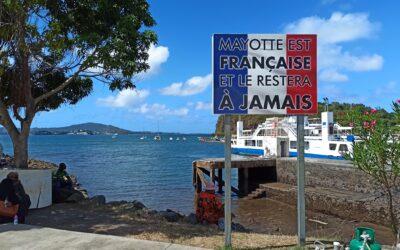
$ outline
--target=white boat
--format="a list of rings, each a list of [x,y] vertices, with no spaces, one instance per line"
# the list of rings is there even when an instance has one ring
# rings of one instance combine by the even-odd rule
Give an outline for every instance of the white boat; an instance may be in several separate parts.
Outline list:
[[[140,136],[140,140],[145,140],[146,138],[146,136],[142,136],[141,138]]]
[[[177,136],[176,141],[179,141],[181,139],[178,137]]]
[[[265,122],[261,124],[254,130],[243,130],[243,121],[237,121],[237,135],[232,137],[232,153],[243,155],[251,155],[267,157],[292,157],[297,156],[297,144],[296,117],[292,117],[276,118],[267,118]],[[333,121],[333,112],[322,112],[320,122],[315,119],[308,119],[305,116],[305,156],[315,158],[343,159],[344,154],[352,152],[352,144],[356,137],[352,133],[352,127],[344,127]]]
[[[118,133],[116,133],[112,135],[112,139],[116,139],[118,135]]]
[[[173,141],[173,138],[171,137],[168,139],[171,141]]]
[[[157,134],[154,138],[155,141],[161,141],[161,138],[159,128],[159,122],[157,122]]]
[[[182,140],[185,141],[186,141],[186,137],[183,137]]]

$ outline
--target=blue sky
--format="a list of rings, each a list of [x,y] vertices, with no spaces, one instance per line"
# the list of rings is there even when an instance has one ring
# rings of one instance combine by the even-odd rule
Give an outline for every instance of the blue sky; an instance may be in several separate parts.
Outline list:
[[[161,131],[194,133],[195,132],[214,132],[217,117],[212,114],[210,105],[211,101],[211,39],[212,33],[318,33],[318,84],[319,100],[326,96],[332,101],[362,103],[376,107],[382,107],[389,110],[391,101],[400,98],[400,84],[398,60],[400,56],[399,43],[400,35],[398,11],[400,7],[400,1],[358,1],[352,0],[278,1],[226,0],[181,1],[177,0],[159,1],[150,1],[152,13],[157,22],[155,29],[160,42],[150,50],[150,71],[135,78],[137,82],[138,91],[110,92],[104,84],[96,82],[93,94],[74,106],[64,106],[57,110],[38,114],[33,124],[34,127],[47,127],[62,126],[85,122],[99,122],[137,131],[144,130],[156,131],[158,122]]]

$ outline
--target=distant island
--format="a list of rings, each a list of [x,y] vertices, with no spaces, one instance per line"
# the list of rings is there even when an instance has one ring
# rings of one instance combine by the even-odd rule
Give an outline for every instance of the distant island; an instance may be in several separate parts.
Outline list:
[[[212,134],[204,133],[190,133],[168,132],[163,132],[141,131],[133,131],[120,128],[115,126],[98,123],[89,122],[87,123],[77,124],[63,127],[45,128],[32,128],[30,133],[33,135],[112,135],[116,134],[121,135],[135,134],[146,135],[158,134],[163,135],[188,135],[205,136],[209,136]],[[0,127],[0,135],[6,135],[7,133],[4,127]]]
[[[48,128],[31,128],[31,134],[36,135],[108,135],[119,134],[121,135],[138,133],[132,131],[119,128],[111,125],[107,125],[98,123],[84,123],[80,124],[72,125],[64,127]],[[0,129],[0,134],[7,134],[6,130],[3,128]]]

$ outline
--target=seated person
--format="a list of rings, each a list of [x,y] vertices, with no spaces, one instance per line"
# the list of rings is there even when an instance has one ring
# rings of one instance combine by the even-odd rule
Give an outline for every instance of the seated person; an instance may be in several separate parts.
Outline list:
[[[67,172],[66,169],[67,167],[65,163],[60,163],[58,169],[54,174],[53,172],[53,180],[56,188],[63,188],[72,189],[72,183],[73,185],[71,178]]]
[[[17,172],[10,172],[8,176],[13,182],[14,190],[19,202],[18,217],[18,222],[21,223],[25,223],[25,219],[28,214],[29,208],[31,204],[31,201],[29,195],[27,195],[23,186],[20,180],[19,181],[19,176]]]
[[[10,205],[14,205],[18,204],[19,206],[17,214],[18,218],[18,223],[25,223],[25,219],[28,213],[29,208],[31,204],[30,197],[26,194],[22,184],[19,179],[18,173],[14,172],[10,172],[7,176],[7,178],[3,180],[0,184],[0,200],[6,202],[5,206]],[[2,222],[12,222],[14,218],[1,217],[0,220]]]
[[[72,195],[75,191],[73,187],[73,182],[66,170],[66,164],[64,163],[60,163],[57,171],[53,173],[53,202],[56,203],[61,203],[66,201],[68,197]]]

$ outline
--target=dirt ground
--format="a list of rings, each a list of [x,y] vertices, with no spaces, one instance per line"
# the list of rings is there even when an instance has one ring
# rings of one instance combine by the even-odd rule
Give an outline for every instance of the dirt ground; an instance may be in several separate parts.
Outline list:
[[[89,206],[85,204],[68,204],[56,204],[47,208],[32,211],[27,220],[28,224],[43,226],[61,229],[102,234],[106,234],[182,244],[216,249],[221,247],[223,243],[223,233],[214,225],[194,225],[183,221],[175,222],[168,222],[157,214],[153,214],[146,209],[142,210],[136,210],[126,209],[118,205],[111,205]],[[251,229],[252,233],[241,233],[235,232],[232,237],[235,248],[240,249],[263,249],[281,247],[288,247],[296,244],[296,212],[295,208],[282,203],[270,200],[264,199],[260,200],[238,201],[234,203],[236,216],[234,220]],[[310,245],[316,239],[329,240],[343,240],[348,241],[352,235],[353,228],[360,225],[371,227],[377,230],[377,239],[380,243],[389,244],[394,243],[388,228],[367,223],[346,221],[331,216],[308,212],[307,219],[315,219],[328,224],[324,225],[319,223],[308,221],[307,228],[308,241]]]
[[[150,214],[147,210],[138,210],[134,211],[121,209],[121,206],[106,205],[91,207],[80,204],[56,204],[48,208],[33,210],[27,219],[27,224],[42,226],[60,229],[103,234],[130,237],[141,239],[168,242],[201,247],[217,249],[221,247],[224,241],[223,232],[217,229],[217,225],[194,225],[182,221],[178,222],[168,222],[157,215]],[[263,249],[273,247],[282,247],[296,244],[296,238],[292,236],[282,235],[269,235],[253,233],[233,233],[232,237],[235,248],[242,249]]]
[[[247,228],[251,228],[254,232],[269,234],[276,234],[295,235],[297,231],[297,212],[296,207],[277,201],[269,199],[257,199],[253,200],[240,200],[234,203],[237,216],[236,220]],[[390,228],[383,226],[361,221],[352,221],[346,220],[333,216],[315,212],[307,211],[307,221],[306,228],[307,236],[319,239],[325,239],[345,242],[349,242],[352,238],[355,227],[369,227],[375,229],[376,233],[376,238],[379,243],[392,246],[395,241]]]

